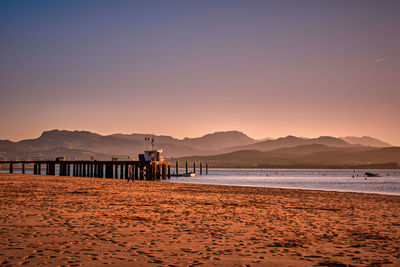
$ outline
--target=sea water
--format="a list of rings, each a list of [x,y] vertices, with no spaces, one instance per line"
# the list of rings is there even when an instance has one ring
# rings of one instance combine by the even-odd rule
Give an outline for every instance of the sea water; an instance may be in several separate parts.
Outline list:
[[[237,186],[263,187],[278,188],[304,189],[348,192],[371,193],[395,195],[400,195],[400,170],[375,170],[323,169],[224,169],[209,169],[208,175],[205,174],[205,170],[203,168],[203,175],[199,175],[199,169],[196,169],[197,173],[195,177],[172,177],[166,180],[168,182],[176,182],[200,184],[226,185]],[[364,172],[369,172],[378,173],[382,175],[381,177],[366,177]],[[8,168],[3,168],[0,173],[9,173]],[[33,170],[27,169],[26,174],[33,174]],[[13,173],[21,173],[21,170],[15,169]],[[59,175],[59,169],[56,167],[56,175]],[[180,169],[179,173],[184,173],[185,169]],[[42,169],[42,175],[46,171]],[[175,172],[174,167],[171,172]]]
[[[361,170],[311,169],[313,170],[293,169],[210,169],[207,175],[197,173],[196,177],[171,177],[168,182],[177,182],[203,184],[241,186],[280,188],[303,189],[350,192],[369,193],[396,195],[400,195],[400,170]],[[379,173],[383,177],[366,177],[365,172]],[[184,174],[184,169],[179,171]]]

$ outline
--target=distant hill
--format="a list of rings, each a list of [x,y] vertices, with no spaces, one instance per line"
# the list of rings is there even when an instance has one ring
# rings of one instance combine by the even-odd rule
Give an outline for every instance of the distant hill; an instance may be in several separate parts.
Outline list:
[[[317,144],[329,146],[334,147],[351,147],[355,146],[348,143],[341,139],[333,137],[327,136],[323,136],[316,138],[303,138],[292,136],[284,137],[272,140],[267,140],[259,142],[254,143],[249,145],[235,147],[231,147],[223,150],[223,152],[228,152],[242,150],[254,150],[267,151],[281,148],[294,147],[302,145],[306,145]]]
[[[222,149],[234,146],[241,145],[249,145],[257,142],[243,133],[238,131],[228,131],[226,132],[216,132],[212,134],[208,134],[198,138],[186,138],[182,140],[182,143],[189,146],[193,146],[199,148],[201,147],[204,150],[215,150]]]
[[[116,134],[103,136],[98,134],[86,131],[51,130],[43,132],[41,136],[35,139],[24,140],[17,142],[13,142],[6,140],[0,140],[0,151],[5,153],[8,156],[27,156],[37,153],[43,155],[54,155],[53,149],[57,148],[60,155],[71,153],[71,150],[78,150],[86,153],[81,154],[84,158],[88,158],[85,155],[96,153],[109,158],[113,156],[128,157],[128,156],[137,157],[137,154],[142,153],[145,149],[149,149],[150,145],[145,141],[145,137],[153,136],[149,134]],[[197,154],[201,155],[206,154],[211,154],[216,151],[232,146],[247,145],[255,142],[255,140],[238,131],[230,131],[226,132],[218,132],[200,137],[194,138],[177,139],[170,136],[155,136],[156,148],[163,148],[165,157],[177,156],[181,156]]]
[[[196,155],[200,157],[209,156],[210,162],[214,162],[215,166],[259,166],[266,164],[284,165],[309,164],[323,164],[332,163],[339,164],[352,162],[357,164],[361,162],[386,162],[393,159],[385,157],[392,154],[391,150],[385,150],[380,154],[376,152],[374,157],[370,154],[353,154],[362,151],[376,150],[376,148],[358,144],[351,144],[339,138],[324,136],[316,138],[303,138],[291,136],[275,139],[268,139],[261,141],[257,141],[238,131],[228,131],[226,132],[217,132],[200,137],[179,139],[166,135],[155,136],[156,148],[162,148],[164,151],[163,155],[168,158],[181,158]],[[13,142],[6,140],[0,140],[0,156],[13,157],[49,157],[66,156],[81,159],[88,159],[92,156],[96,159],[110,159],[111,157],[128,158],[128,156],[135,158],[146,149],[150,148],[149,143],[145,141],[146,136],[151,138],[151,134],[122,134],[102,135],[86,131],[51,130],[43,132],[38,138]],[[369,140],[368,144],[384,145],[376,139],[362,137],[356,140]],[[356,157],[361,158],[358,162]],[[344,162],[340,163],[342,158]],[[375,143],[371,143],[373,139]]]
[[[156,143],[166,151],[168,146],[170,147],[174,145],[189,148],[196,151],[209,151],[222,149],[234,146],[251,144],[256,142],[255,140],[249,137],[243,133],[238,131],[228,131],[224,132],[217,132],[210,134],[205,135],[201,137],[193,138],[176,139],[170,136],[155,136],[156,140]],[[128,135],[124,134],[114,134],[110,136],[138,141],[143,143],[144,138],[151,136],[148,134],[132,134]]]
[[[175,159],[181,161],[187,161],[191,164],[193,161],[200,162],[198,161],[207,162],[210,167],[253,168],[400,168],[400,147],[377,148],[363,147],[348,147],[346,148],[330,147],[323,145],[313,145],[303,145],[292,148],[285,148],[267,151],[249,150],[242,150],[224,154],[209,156],[194,156]]]
[[[356,144],[365,146],[376,147],[388,147],[392,146],[391,144],[384,142],[378,139],[372,137],[366,136],[358,137],[348,136],[339,138],[350,144]]]

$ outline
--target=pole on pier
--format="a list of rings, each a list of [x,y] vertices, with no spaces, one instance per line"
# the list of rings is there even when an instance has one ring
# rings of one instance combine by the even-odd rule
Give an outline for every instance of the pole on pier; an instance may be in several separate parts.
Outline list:
[[[36,176],[37,172],[37,165],[38,164],[34,163],[34,173]]]
[[[177,160],[176,162],[176,175],[180,174],[179,173],[179,164]]]
[[[38,173],[36,174],[41,175],[41,163],[39,163],[37,164],[38,168]]]
[[[13,172],[13,165],[11,162],[9,165],[9,173],[12,174]]]
[[[120,164],[120,177],[118,178],[123,179],[124,171],[124,167],[123,169],[124,165],[122,164]]]
[[[152,180],[155,180],[157,178],[158,174],[158,165],[154,163],[153,165],[152,163]]]
[[[114,164],[114,178],[116,179],[120,178],[118,176],[118,164]]]
[[[196,165],[194,161],[193,164],[193,172],[196,173]]]
[[[188,174],[188,162],[186,160],[185,170],[186,168],[186,174]]]
[[[166,175],[167,171],[166,164],[164,164],[166,163],[162,164],[162,179],[166,179],[167,173]]]
[[[143,180],[144,178],[144,167],[141,163],[140,168],[140,180]]]
[[[55,175],[55,163],[48,163],[47,166],[48,170],[48,174],[51,175]]]
[[[22,163],[22,174],[25,174],[25,165],[26,164]]]
[[[148,165],[147,163],[145,167],[146,171],[145,176],[146,180],[149,180],[150,178],[150,177],[152,170],[152,164],[151,166],[149,162]]]
[[[97,163],[93,163],[93,170],[92,174],[93,176],[91,177],[98,177],[97,170],[98,170]]]
[[[156,166],[154,163],[152,164],[147,165],[146,169],[147,179],[148,180],[154,180],[154,178],[156,174]]]
[[[130,175],[129,171],[130,169],[129,168],[129,164],[125,164],[124,174],[125,172],[124,178],[127,179],[128,179],[129,175]],[[132,179],[134,178],[132,177],[131,177]]]
[[[49,175],[49,163],[46,163],[46,173],[44,174]]]
[[[171,178],[171,168],[170,167],[172,166],[168,165],[167,177],[170,178]]]
[[[137,163],[134,164],[135,170],[135,174],[134,175],[136,176],[134,176],[137,181],[139,177],[139,167]]]
[[[202,162],[200,162],[200,175],[202,175]]]
[[[104,178],[104,169],[105,167],[103,163],[101,164],[100,164],[99,168],[100,166],[100,178]]]
[[[101,165],[102,164],[98,163],[96,165],[96,177],[100,178],[101,176]]]
[[[208,163],[206,163],[206,174],[208,174]]]
[[[106,178],[113,178],[113,164],[107,163],[106,166]]]

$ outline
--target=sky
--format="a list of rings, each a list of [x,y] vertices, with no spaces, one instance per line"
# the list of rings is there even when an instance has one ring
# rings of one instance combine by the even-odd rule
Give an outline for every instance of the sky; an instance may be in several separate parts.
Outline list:
[[[170,135],[178,138],[199,136],[216,131],[239,130],[254,138],[277,137],[292,135],[307,137],[329,136],[372,136],[400,146],[400,1],[181,1],[14,1],[2,0],[0,6],[0,139],[18,140],[38,137],[43,131],[53,129],[86,130],[102,134],[123,133],[148,133]]]

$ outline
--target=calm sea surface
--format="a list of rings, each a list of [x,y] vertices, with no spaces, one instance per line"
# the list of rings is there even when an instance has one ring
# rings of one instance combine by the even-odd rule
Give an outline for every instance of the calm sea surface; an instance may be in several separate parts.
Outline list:
[[[314,170],[272,169],[210,169],[208,175],[200,175],[197,169],[197,177],[171,177],[167,182],[177,182],[201,184],[229,185],[236,186],[266,187],[277,188],[308,189],[317,190],[350,192],[373,193],[395,195],[400,195],[400,170],[332,170],[328,169]],[[367,171],[382,174],[382,177],[367,177],[363,174]],[[1,170],[2,173],[8,173],[8,169],[6,168]],[[26,169],[26,173],[31,174],[34,171]],[[15,169],[14,173],[21,173],[21,170]],[[184,173],[184,169],[180,169],[180,173]],[[58,175],[58,167],[55,174]],[[172,174],[175,170],[172,167]],[[44,169],[41,173],[45,173]]]
[[[267,187],[278,188],[306,189],[332,191],[372,193],[395,195],[400,195],[400,170],[333,170],[327,169],[315,170],[317,169],[309,170],[261,169],[254,169],[250,170],[246,169],[210,169],[208,175],[200,175],[197,173],[196,177],[171,177],[170,182],[178,182],[202,184],[230,185],[235,186]],[[382,174],[382,177],[367,177],[364,175],[366,171]],[[185,170],[180,170],[181,174]]]

